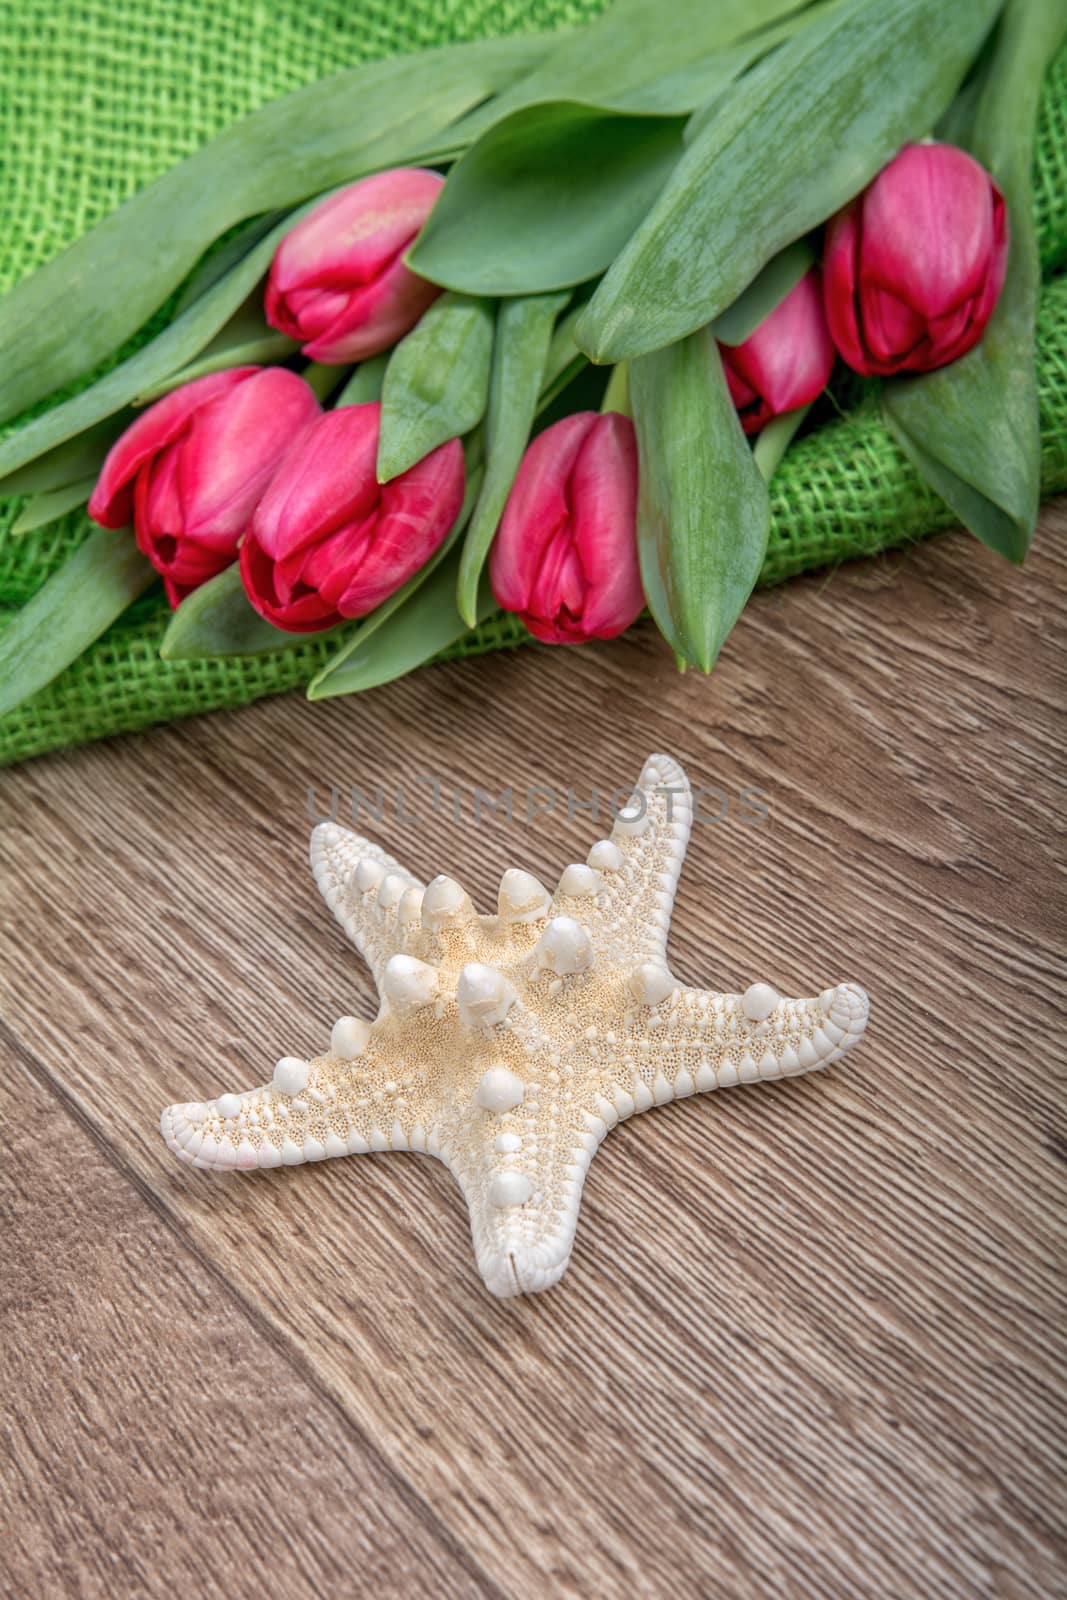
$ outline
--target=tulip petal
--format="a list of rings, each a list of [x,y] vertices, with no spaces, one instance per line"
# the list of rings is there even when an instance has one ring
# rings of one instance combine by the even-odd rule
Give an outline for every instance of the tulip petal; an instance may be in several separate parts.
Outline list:
[[[866,376],[930,370],[964,355],[982,335],[1003,284],[1007,253],[1007,229],[1003,197],[984,168],[967,153],[948,144],[906,145],[851,207],[829,225],[824,262],[825,304],[833,340],[849,365]]]
[[[218,397],[231,392],[260,370],[252,365],[211,374],[184,385],[159,400],[140,415],[113,445],[106,458],[88,507],[89,516],[103,527],[117,528],[128,526],[133,514],[133,479],[146,461],[180,434],[200,407]]]
[[[351,185],[318,206],[284,238],[274,258],[265,297],[266,320],[300,342],[309,358],[329,362],[360,360],[386,349],[409,330],[440,291],[405,267],[401,258],[427,219],[445,180],[426,169],[408,168],[377,174]]]
[[[279,599],[274,585],[275,563],[263,550],[253,534],[249,534],[242,542],[239,554],[240,569],[243,586],[250,602],[257,612],[276,627],[295,633],[320,631],[333,626],[343,620],[337,612],[332,610],[314,590],[286,603]]]
[[[310,286],[346,287],[370,282],[411,244],[428,216],[445,181],[439,174],[421,168],[402,168],[380,173],[353,183],[319,204],[288,233],[277,250],[271,272],[271,283],[282,295]]]
[[[854,371],[866,372],[865,354],[860,337],[856,301],[856,278],[859,238],[860,199],[848,204],[832,218],[827,227],[822,267],[824,309],[833,344],[843,359]]]
[[[273,560],[281,560],[309,543],[370,514],[378,503],[379,490],[375,475],[380,413],[380,403],[373,402],[323,413],[304,429],[298,450],[290,452],[269,485],[253,516],[253,530],[259,547]]]
[[[907,145],[872,183],[864,195],[860,271],[864,280],[887,287],[926,320],[948,313],[980,292],[993,252],[994,240],[992,187],[989,176],[975,159],[962,150],[946,144]]]
[[[258,507],[240,552],[242,582],[254,607],[264,618],[289,631],[313,631],[371,611],[418,571],[441,544],[458,517],[464,494],[464,457],[459,439],[452,439],[383,488],[374,476],[381,407],[375,402],[327,413],[307,426]]]
[[[465,474],[462,445],[456,438],[445,443],[381,489],[381,508],[373,545],[357,575],[350,582],[338,603],[338,609],[346,618],[367,615],[412,577],[438,549],[455,523],[463,503]]]
[[[861,289],[859,298],[864,341],[869,359],[878,369],[890,373],[906,362],[911,354],[921,346],[928,331],[928,320],[892,291],[871,284]]]
[[[569,519],[567,484],[579,451],[597,421],[596,412],[581,412],[568,415],[542,432],[530,444],[519,467],[490,554],[490,581],[495,598],[504,609],[521,613],[528,611],[544,551]]]
[[[581,618],[584,637],[612,638],[629,627],[645,606],[636,547],[636,510],[638,475],[636,440],[632,420],[614,412],[600,416],[583,444],[571,476],[570,490],[574,542],[588,583]]]
[[[757,432],[770,418],[811,403],[825,387],[831,374],[835,353],[823,310],[818,273],[813,270],[805,275],[740,346],[720,348],[731,397],[740,414],[746,432]]]
[[[194,415],[181,449],[180,475],[185,535],[232,555],[267,485],[304,427],[322,412],[312,389],[302,378],[282,367],[258,371],[237,391],[205,406]]]
[[[331,316],[320,320],[317,307],[313,336],[303,345],[303,353],[311,359],[329,363],[344,363],[364,360],[389,348],[407,333],[440,294],[442,289],[415,275],[398,258],[374,281],[343,296],[330,295]],[[312,331],[311,319],[301,318],[300,328]]]

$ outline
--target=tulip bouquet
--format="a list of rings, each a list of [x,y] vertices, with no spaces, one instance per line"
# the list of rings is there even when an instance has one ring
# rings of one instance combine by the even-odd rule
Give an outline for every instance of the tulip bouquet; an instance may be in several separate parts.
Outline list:
[[[214,659],[298,649],[310,633],[329,637],[308,695],[346,694],[415,668],[503,609],[546,644],[615,637],[648,608],[679,661],[708,672],[762,570],[772,516],[768,483],[794,440],[849,404],[877,405],[897,444],[955,516],[1004,557],[1022,560],[1034,525],[1042,480],[1034,349],[1039,279],[1030,187],[1034,130],[1043,77],[1067,30],[1064,8],[1048,0],[678,0],[668,30],[653,0],[619,0],[581,31],[452,47],[352,70],[325,95],[303,90],[263,109],[134,198],[0,302],[0,415],[25,417],[0,445],[0,493],[28,494],[21,525],[32,529],[86,504],[95,529],[0,633],[0,711],[39,691],[159,578],[173,615],[159,645],[166,660]]]

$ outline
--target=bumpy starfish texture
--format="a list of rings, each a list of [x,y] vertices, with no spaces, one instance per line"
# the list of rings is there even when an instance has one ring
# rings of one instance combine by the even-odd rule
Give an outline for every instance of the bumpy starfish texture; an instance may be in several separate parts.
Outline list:
[[[696,1092],[799,1074],[834,1062],[858,1043],[868,1020],[868,997],[851,982],[827,989],[814,999],[783,999],[766,983],[756,982],[742,994],[716,994],[680,984],[667,967],[666,946],[671,908],[691,825],[691,792],[681,767],[658,754],[647,761],[632,800],[615,818],[611,837],[593,845],[586,862],[567,866],[553,895],[528,873],[511,869],[501,879],[497,916],[480,916],[457,882],[440,876],[425,888],[378,847],[332,822],[314,828],[311,864],[324,899],[373,971],[381,1006],[373,1024],[346,1015],[334,1024],[329,1051],[317,1059],[281,1058],[267,1086],[164,1110],[160,1128],[171,1151],[193,1167],[247,1171],[371,1151],[420,1150],[447,1163],[468,1202],[477,1262],[487,1287],[499,1297],[541,1291],[556,1282],[569,1264],[585,1172],[601,1139],[621,1119]]]

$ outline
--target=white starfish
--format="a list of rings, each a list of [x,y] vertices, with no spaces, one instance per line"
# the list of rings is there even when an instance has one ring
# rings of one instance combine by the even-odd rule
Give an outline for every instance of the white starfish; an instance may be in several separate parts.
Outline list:
[[[439,1157],[454,1172],[468,1203],[478,1265],[488,1289],[501,1296],[540,1291],[556,1282],[569,1264],[585,1172],[601,1139],[622,1118],[695,1092],[802,1073],[836,1060],[859,1041],[868,1020],[868,997],[853,983],[826,989],[817,999],[783,1000],[764,982],[740,994],[719,994],[684,986],[665,964],[669,918],[691,824],[691,798],[684,772],[671,758],[656,754],[644,765],[634,797],[584,863],[567,866],[553,896],[525,871],[504,872],[497,916],[480,916],[456,881],[439,876],[425,889],[377,846],[330,822],[313,829],[311,863],[324,898],[373,972],[381,999],[374,1024],[344,1016],[334,1025],[329,1053],[311,1062],[286,1056],[276,1064],[272,1084],[207,1103],[173,1105],[162,1113],[161,1132],[178,1158],[200,1168],[248,1170],[371,1151],[416,1150]]]

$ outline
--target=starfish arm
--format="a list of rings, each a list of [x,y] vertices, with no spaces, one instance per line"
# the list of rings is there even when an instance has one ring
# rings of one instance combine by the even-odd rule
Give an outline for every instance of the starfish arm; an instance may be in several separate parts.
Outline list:
[[[865,1032],[870,1008],[867,994],[854,983],[842,983],[811,999],[780,998],[766,985],[755,985],[745,994],[719,994],[679,985],[657,1005],[635,1005],[628,1013],[621,1031],[619,1067],[611,1098],[618,1117],[697,1092],[802,1074],[832,1064],[857,1045]]]
[[[385,965],[392,955],[405,951],[418,931],[418,903],[425,887],[378,846],[336,823],[321,823],[312,831],[310,851],[312,870],[324,900],[370,968],[380,992]],[[415,915],[411,923],[404,920],[412,909]]]
[[[444,1129],[440,1154],[456,1178],[468,1206],[477,1265],[488,1290],[500,1298],[539,1292],[555,1284],[569,1265],[586,1171],[604,1131],[563,1085],[529,1083],[523,1104],[504,1114],[480,1110],[453,1129]]]
[[[180,1103],[164,1109],[160,1130],[170,1150],[183,1161],[201,1169],[249,1171],[382,1150],[421,1150],[436,1153],[421,1085],[396,1048],[395,1034],[382,1036],[371,1028],[364,1054],[350,1061],[331,1054],[305,1063],[291,1057],[279,1064],[272,1083],[207,1102]]]
[[[692,797],[687,777],[677,762],[665,755],[652,755],[644,765],[629,804],[617,816],[609,839],[597,842],[588,853],[593,873],[585,882],[595,892],[573,895],[566,892],[575,878],[582,887],[582,873],[565,872],[555,897],[553,910],[572,916],[587,929],[595,952],[632,968],[645,963],[665,964],[669,922],[692,823]]]

